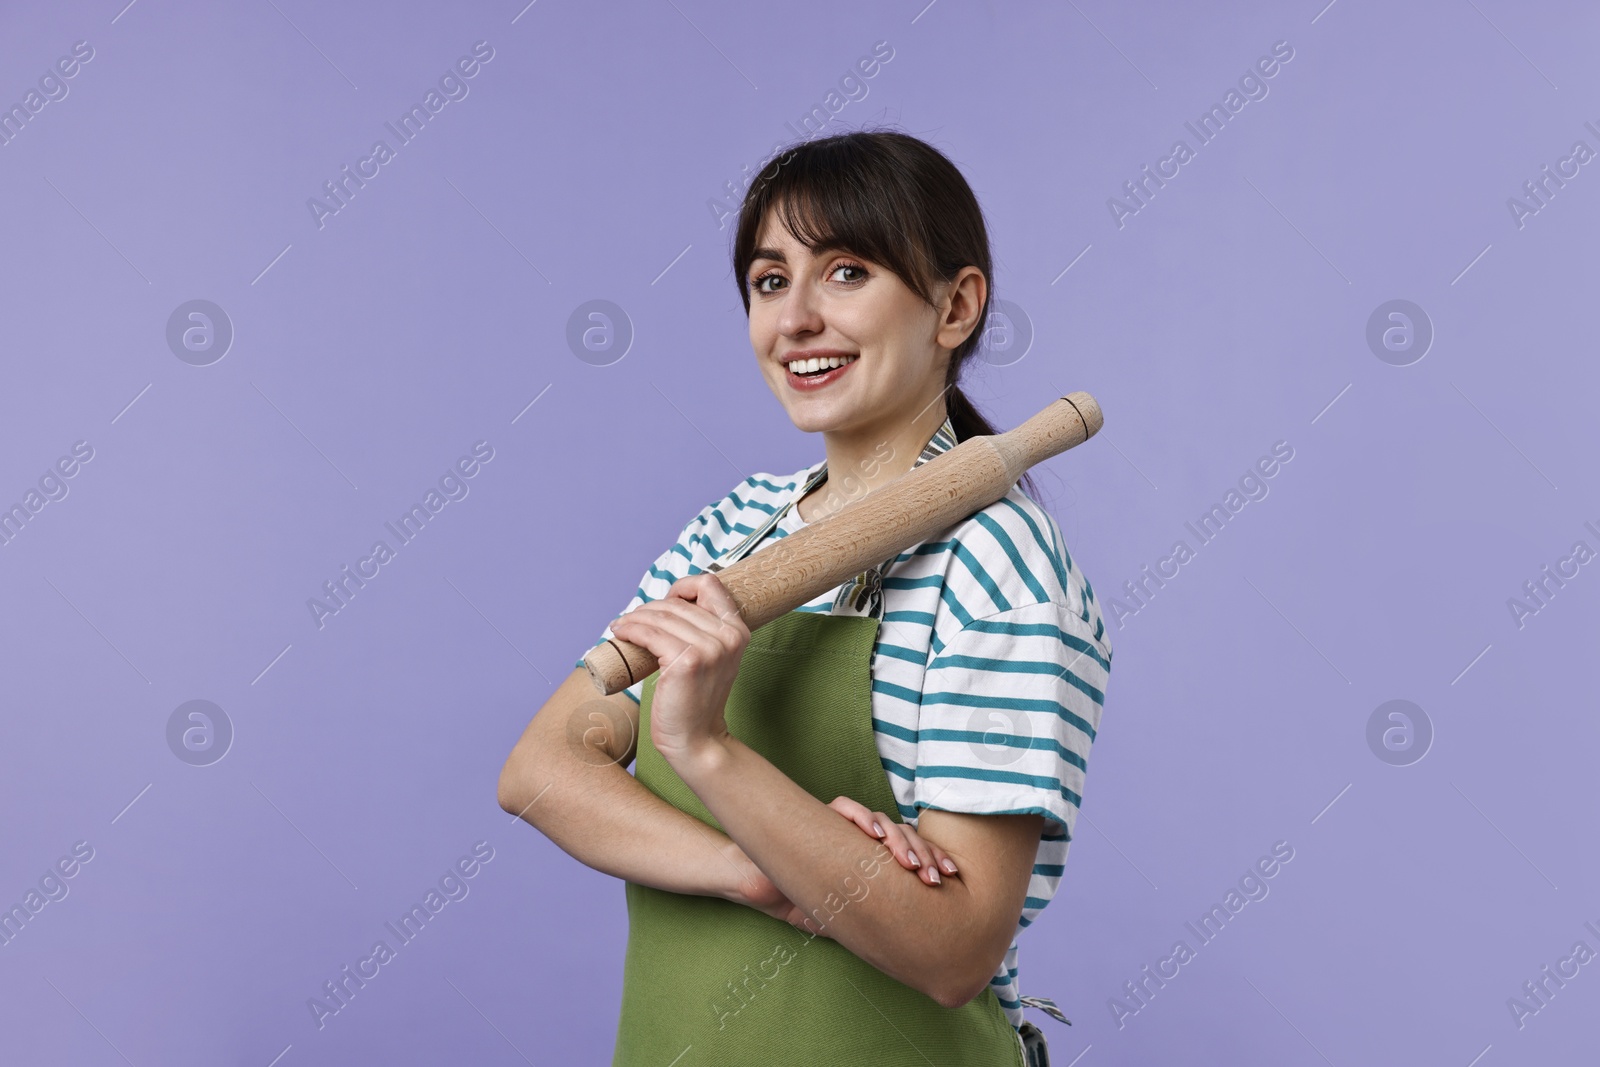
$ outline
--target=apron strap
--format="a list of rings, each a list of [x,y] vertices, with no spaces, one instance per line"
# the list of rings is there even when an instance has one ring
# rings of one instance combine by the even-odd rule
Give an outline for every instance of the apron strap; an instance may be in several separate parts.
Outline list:
[[[852,580],[840,586],[830,613],[837,615],[870,616],[882,622],[884,609],[882,589],[883,573],[896,557],[891,558],[861,573]],[[805,482],[798,493],[737,545],[704,569],[709,573],[722,570],[741,559],[755,548],[797,502],[827,479],[827,466],[825,461]]]
[[[1071,1025],[1071,1021],[1067,1018],[1052,999],[1043,997],[1023,996],[1018,999],[1025,1006],[1038,1008],[1066,1025]]]
[[[749,552],[782,518],[794,504],[824,480],[828,474],[825,461],[820,468],[809,477],[799,492],[736,546],[727,552],[719,560],[713,560],[705,570],[711,572],[722,570],[736,562]]]

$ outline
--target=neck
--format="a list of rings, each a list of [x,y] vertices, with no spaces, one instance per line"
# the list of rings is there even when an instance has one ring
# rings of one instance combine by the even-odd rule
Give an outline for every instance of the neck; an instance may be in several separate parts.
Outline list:
[[[864,430],[823,431],[828,475],[826,480],[799,503],[801,518],[808,523],[824,518],[911,470],[924,447],[948,416],[941,397],[923,406],[913,417],[876,425]]]

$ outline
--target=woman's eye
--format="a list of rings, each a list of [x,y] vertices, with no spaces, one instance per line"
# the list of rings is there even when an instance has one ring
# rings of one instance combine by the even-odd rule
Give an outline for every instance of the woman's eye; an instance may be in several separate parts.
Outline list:
[[[865,267],[852,263],[841,263],[833,268],[829,276],[835,280],[848,284],[854,284],[864,280],[867,273]],[[773,293],[777,286],[767,286],[768,282],[783,283],[787,282],[781,275],[774,273],[759,276],[751,282],[752,291],[763,293]],[[853,277],[838,278],[839,272],[855,272]]]

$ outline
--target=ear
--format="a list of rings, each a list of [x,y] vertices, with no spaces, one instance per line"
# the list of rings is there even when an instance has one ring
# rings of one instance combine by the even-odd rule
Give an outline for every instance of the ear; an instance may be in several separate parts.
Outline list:
[[[982,272],[975,266],[966,266],[945,287],[940,302],[940,317],[935,343],[946,349],[955,349],[980,325],[978,319],[988,294],[987,282]]]

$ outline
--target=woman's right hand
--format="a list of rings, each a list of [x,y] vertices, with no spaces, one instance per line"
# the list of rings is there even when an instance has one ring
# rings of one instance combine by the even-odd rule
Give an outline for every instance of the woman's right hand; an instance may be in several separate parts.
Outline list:
[[[782,892],[733,840],[729,839],[724,847],[724,857],[738,873],[732,888],[724,894],[725,898],[744,905],[809,932],[814,932],[803,923],[807,917]]]

